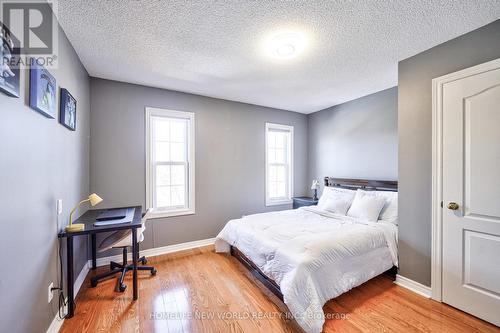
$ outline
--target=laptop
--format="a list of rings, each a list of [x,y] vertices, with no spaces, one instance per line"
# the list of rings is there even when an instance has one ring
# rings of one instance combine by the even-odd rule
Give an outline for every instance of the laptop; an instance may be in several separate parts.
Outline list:
[[[99,214],[96,219],[98,221],[103,221],[116,220],[123,219],[126,217],[127,213],[127,209],[109,209]]]

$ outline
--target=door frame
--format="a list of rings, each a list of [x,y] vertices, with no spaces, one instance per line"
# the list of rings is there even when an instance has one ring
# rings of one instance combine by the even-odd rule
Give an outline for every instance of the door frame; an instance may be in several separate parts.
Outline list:
[[[455,72],[432,79],[432,205],[432,229],[431,252],[431,298],[437,301],[442,301],[442,238],[443,234],[442,229],[442,167],[442,135],[443,131],[442,112],[443,86],[447,83],[492,70],[500,68],[500,58]]]

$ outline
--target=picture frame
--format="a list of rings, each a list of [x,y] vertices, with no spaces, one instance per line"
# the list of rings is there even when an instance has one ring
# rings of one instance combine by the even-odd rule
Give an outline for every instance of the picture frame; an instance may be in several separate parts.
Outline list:
[[[60,94],[60,106],[59,121],[62,125],[71,130],[74,131],[76,130],[76,118],[77,102],[75,98],[71,95],[67,89],[61,87]]]
[[[56,79],[51,75],[49,71],[32,59],[30,69],[29,104],[32,109],[49,118],[56,118],[56,91],[57,86]]]
[[[18,40],[16,38],[4,24],[0,22],[0,91],[11,97],[20,98],[20,52]]]

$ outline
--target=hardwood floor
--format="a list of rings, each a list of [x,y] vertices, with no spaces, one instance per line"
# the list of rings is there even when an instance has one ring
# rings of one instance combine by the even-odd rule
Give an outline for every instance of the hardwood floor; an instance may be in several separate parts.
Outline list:
[[[94,272],[89,274],[78,296],[75,317],[66,320],[60,332],[169,332],[301,332],[295,323],[284,316],[285,307],[274,295],[269,292],[236,260],[229,256],[214,253],[212,246],[151,258],[148,262],[156,267],[159,273],[153,278],[146,272],[139,272],[139,300],[132,304],[131,274],[126,278],[127,289],[123,294],[115,291],[116,278],[102,282],[95,288],[90,287],[89,278]],[[324,326],[324,332],[500,332],[499,328],[446,305],[426,299],[392,283],[388,277],[380,276],[327,303],[324,308],[325,313],[331,317]]]

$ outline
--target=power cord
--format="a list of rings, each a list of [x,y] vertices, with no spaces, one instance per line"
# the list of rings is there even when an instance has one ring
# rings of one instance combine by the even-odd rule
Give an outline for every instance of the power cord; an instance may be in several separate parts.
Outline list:
[[[57,283],[58,287],[51,288],[51,291],[58,290],[58,315],[61,320],[65,318],[66,314],[64,314],[64,307],[67,303],[64,294],[64,288],[62,280],[63,280],[63,267],[62,263],[61,242],[63,240],[58,238],[57,242],[57,246],[59,266],[59,270],[57,276]],[[56,234],[59,233],[59,214],[57,214],[56,229]]]
[[[66,314],[63,313],[64,307],[67,303],[64,294],[64,289],[62,279],[63,274],[61,248],[60,244],[61,240],[60,238],[57,243],[58,243],[58,245],[59,268],[60,268],[58,277],[58,283],[59,287],[55,288],[51,288],[54,290],[59,290],[58,305],[58,314],[60,319],[64,319],[66,315]]]

